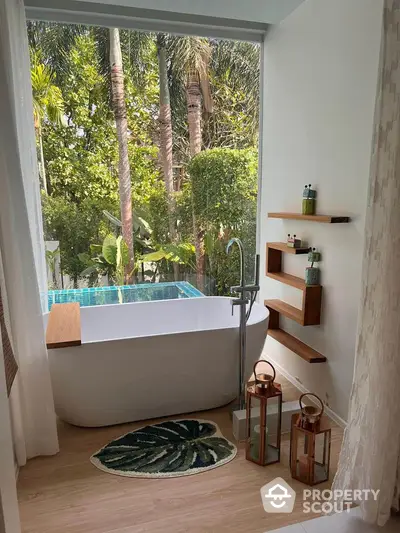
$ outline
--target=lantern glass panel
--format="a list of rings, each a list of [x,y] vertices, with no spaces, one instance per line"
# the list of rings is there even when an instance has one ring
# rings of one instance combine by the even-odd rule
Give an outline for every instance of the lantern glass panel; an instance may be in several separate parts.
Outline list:
[[[281,424],[280,413],[281,396],[268,398],[267,421],[267,434],[268,438],[265,442],[269,444],[265,447],[265,453],[264,462],[268,464],[278,462],[280,458],[279,456],[280,444],[280,428]]]
[[[250,431],[249,438],[249,451],[251,459],[257,462],[261,461],[263,459],[260,455],[261,444],[260,421],[260,415],[261,403],[259,399],[253,396],[250,396],[250,422],[249,427]]]
[[[328,479],[329,477],[329,459],[330,437],[330,432],[326,432],[315,435],[315,449],[314,472],[314,483],[319,483]]]
[[[312,437],[294,427],[294,431],[296,436],[296,443],[297,448],[296,459],[296,470],[295,468],[296,477],[301,480],[305,483],[311,483],[310,474],[310,466],[309,459],[311,451],[312,443]]]

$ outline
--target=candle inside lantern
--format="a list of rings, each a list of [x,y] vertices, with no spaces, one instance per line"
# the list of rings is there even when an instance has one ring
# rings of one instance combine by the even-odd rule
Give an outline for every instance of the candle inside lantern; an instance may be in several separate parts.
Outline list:
[[[258,424],[254,426],[254,433],[251,438],[251,453],[252,457],[256,460],[259,460],[260,450],[261,436],[261,432],[260,425]],[[266,427],[264,428],[265,434],[265,447],[267,450],[268,446],[268,428]]]

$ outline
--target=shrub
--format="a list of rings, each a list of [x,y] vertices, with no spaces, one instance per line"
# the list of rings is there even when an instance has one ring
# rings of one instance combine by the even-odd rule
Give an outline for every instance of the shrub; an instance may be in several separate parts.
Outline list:
[[[188,169],[191,179],[193,206],[196,217],[197,223],[204,233],[204,243],[207,256],[207,275],[216,280],[216,293],[221,295],[229,293],[229,287],[238,283],[239,261],[237,251],[228,258],[225,252],[226,245],[230,238],[235,237],[241,238],[245,246],[246,258],[246,268],[247,280],[251,278],[254,264],[257,204],[258,156],[254,149],[237,150],[218,148],[202,152],[193,158],[190,163]]]
[[[110,230],[110,226],[103,213],[104,209],[114,212],[119,208],[111,202],[87,199],[82,201],[79,205],[64,198],[57,198],[43,195],[42,202],[45,240],[58,240],[60,244],[60,250],[61,266],[63,273],[70,275],[76,283],[86,265],[79,259],[79,255],[88,251],[91,244],[96,244],[102,240]]]

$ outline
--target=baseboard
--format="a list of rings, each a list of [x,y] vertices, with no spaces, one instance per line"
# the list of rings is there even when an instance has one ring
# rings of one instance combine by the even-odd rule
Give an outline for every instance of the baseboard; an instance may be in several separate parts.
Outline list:
[[[310,391],[300,383],[279,364],[276,361],[269,357],[269,358],[279,372],[291,383],[298,389],[303,393],[310,393]],[[325,405],[325,412],[328,417],[343,429],[347,428],[347,422],[336,413],[330,408]],[[265,359],[265,357],[262,358]]]

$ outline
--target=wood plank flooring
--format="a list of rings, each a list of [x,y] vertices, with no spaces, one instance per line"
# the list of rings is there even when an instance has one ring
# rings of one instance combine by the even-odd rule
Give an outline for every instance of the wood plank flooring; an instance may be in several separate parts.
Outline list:
[[[53,457],[32,459],[19,473],[18,490],[23,533],[229,533],[262,533],[305,520],[309,516],[302,513],[301,502],[297,501],[294,513],[290,515],[267,515],[261,506],[260,487],[279,476],[288,481],[300,495],[306,486],[291,480],[288,464],[289,458],[289,435],[283,437],[282,463],[263,468],[245,460],[243,443],[238,444],[238,455],[231,463],[203,474],[171,479],[152,480],[121,477],[105,473],[95,468],[89,461],[90,455],[111,440],[143,424],[136,423],[97,429],[78,428],[59,422],[59,432],[61,452]],[[232,440],[231,422],[228,407],[190,415],[216,422],[226,437]],[[333,432],[331,480],[335,471],[343,434],[342,428],[334,427]],[[285,401],[296,400],[300,394],[294,386],[280,376],[276,379],[283,387]],[[330,487],[327,483],[320,488]]]

